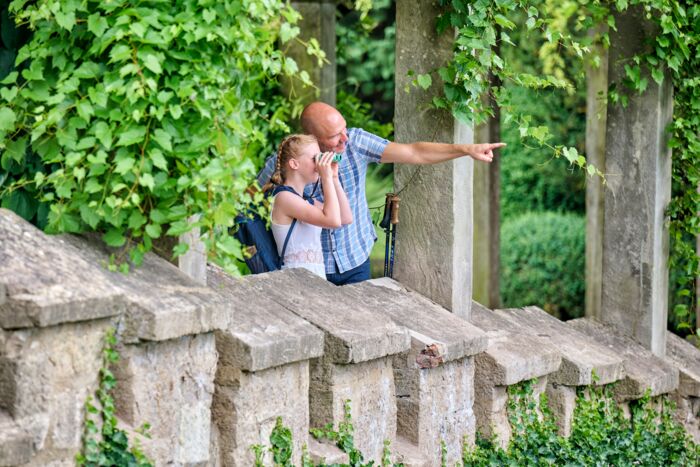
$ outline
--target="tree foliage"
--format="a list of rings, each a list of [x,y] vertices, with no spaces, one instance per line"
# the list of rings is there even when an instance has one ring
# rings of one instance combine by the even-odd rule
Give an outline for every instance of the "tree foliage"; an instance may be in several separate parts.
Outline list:
[[[183,0],[175,2],[91,1],[66,0],[61,2],[14,0],[8,9],[18,25],[31,29],[32,39],[17,52],[16,67],[0,84],[0,159],[5,177],[0,182],[2,202],[30,220],[38,213],[49,232],[102,231],[107,245],[126,248],[133,263],[139,264],[145,252],[151,249],[153,241],[165,235],[177,236],[196,226],[202,229],[209,251],[226,266],[232,266],[232,258],[241,256],[238,243],[226,233],[236,212],[243,207],[245,189],[254,176],[254,161],[265,142],[267,116],[264,104],[256,99],[270,80],[281,74],[297,75],[308,84],[308,75],[278,50],[277,43],[295,40],[299,14],[282,0]],[[320,57],[318,42],[310,40],[306,50]],[[178,245],[176,254],[184,253],[187,245]],[[31,202],[37,196],[41,204]]]

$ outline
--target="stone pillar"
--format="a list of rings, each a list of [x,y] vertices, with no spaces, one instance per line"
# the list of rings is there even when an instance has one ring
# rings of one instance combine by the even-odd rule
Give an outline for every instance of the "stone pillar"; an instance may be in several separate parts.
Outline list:
[[[298,43],[291,42],[286,55],[293,58],[301,70],[306,70],[317,89],[304,87],[299,80],[284,80],[285,93],[292,96],[300,97],[304,105],[318,99],[331,105],[336,106],[336,44],[335,21],[336,5],[332,2],[308,1],[310,2],[292,2],[293,8],[300,12],[303,18],[298,25],[301,31],[299,36],[304,42],[313,38],[317,39],[328,60],[323,66],[319,67],[315,57],[310,57],[307,53],[305,47]]]
[[[207,281],[207,255],[206,248],[200,237],[200,229],[196,228],[180,236],[180,242],[188,244],[189,248],[186,253],[177,258],[177,264],[178,268],[194,280],[201,285],[206,285]]]
[[[500,158],[496,157],[491,164],[475,164],[473,181],[474,213],[473,227],[474,231],[473,288],[473,299],[489,308],[497,308],[501,307],[500,292]],[[475,143],[484,143],[501,140],[500,133],[500,110],[495,104],[494,99],[484,99],[488,101],[494,110],[494,116],[485,123],[476,127],[475,132]],[[491,87],[500,86],[501,82],[491,75]]]
[[[666,129],[672,118],[672,84],[668,74],[660,87],[647,75],[648,89],[641,95],[630,93],[628,107],[617,105],[608,107],[606,131],[606,167],[608,192],[606,196],[604,209],[601,319],[634,338],[659,357],[665,354],[668,289],[668,246],[669,240],[665,211],[671,195],[671,161]],[[642,52],[646,39],[655,36],[654,24],[645,19],[642,8],[631,8],[616,16],[617,31],[612,31],[608,75],[610,83],[621,83],[625,77],[624,65],[636,54]]]
[[[587,178],[586,195],[586,264],[585,281],[586,285],[585,308],[585,313],[587,317],[600,319],[601,311],[602,265],[602,251],[604,200],[604,188],[601,178],[596,176]],[[595,45],[594,50],[600,57],[599,66],[595,67],[589,61],[586,68],[587,92],[586,123],[586,156],[588,162],[601,169],[605,168],[605,136],[607,117],[607,102],[605,98],[608,82],[608,51],[600,45]],[[604,30],[593,30],[590,35],[601,34]]]
[[[401,191],[400,218],[396,248],[396,279],[464,318],[469,318],[471,303],[472,234],[472,160],[466,156],[452,161],[432,166],[395,166],[395,191]],[[440,66],[451,57],[453,39],[450,33],[436,36],[434,20],[438,13],[437,1],[399,0],[397,4],[396,75],[395,128],[397,142],[433,141],[451,143],[470,143],[474,140],[472,128],[457,122],[448,112],[426,109],[432,98],[438,94],[440,86],[436,81],[428,91],[412,89],[409,94],[402,91],[412,79],[407,75],[409,69],[419,73],[426,73]]]

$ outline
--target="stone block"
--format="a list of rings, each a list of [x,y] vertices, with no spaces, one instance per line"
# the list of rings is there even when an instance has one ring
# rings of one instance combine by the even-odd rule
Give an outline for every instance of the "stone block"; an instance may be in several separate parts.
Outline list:
[[[391,447],[393,461],[405,467],[427,467],[431,464],[419,450],[417,446],[398,435],[396,442]]]
[[[125,310],[124,293],[113,285],[109,273],[97,263],[88,262],[81,258],[78,250],[60,237],[48,236],[9,210],[0,209],[0,327],[7,329],[17,329],[31,327],[45,327],[67,322],[75,322],[118,315]]]
[[[605,325],[589,319],[582,318],[568,321],[566,323],[621,356],[624,360],[625,376],[614,388],[615,397],[620,401],[632,400],[641,398],[647,389],[651,391],[651,396],[671,393],[679,386],[679,371],[666,360],[658,357],[631,338],[619,333],[613,326]]]
[[[526,307],[517,309],[495,310],[499,315],[511,321],[513,325],[512,329],[543,339],[559,351],[562,361],[560,368],[549,377],[551,382],[570,386],[597,384],[608,384],[622,379],[624,372],[623,359],[617,354],[537,307]]]
[[[557,349],[541,338],[521,331],[519,327],[501,313],[486,309],[475,301],[472,305],[472,323],[487,333],[488,339],[488,347],[486,351],[476,356],[476,379],[481,380],[487,380],[496,385],[507,386],[553,373],[559,370],[561,362],[561,357]]]
[[[148,422],[151,426],[151,439],[142,439],[143,451],[158,465],[206,465],[210,462],[211,416],[211,407],[214,390],[214,379],[217,366],[217,356],[213,332],[194,336],[186,336],[166,341],[142,343],[138,345],[125,345],[120,350],[122,357],[113,370],[118,383],[114,393],[117,416],[133,430]]]
[[[225,298],[211,288],[199,284],[167,261],[149,252],[144,258],[142,265],[137,268],[132,268],[128,274],[109,273],[109,281],[127,297],[128,303],[121,333],[123,342],[134,343],[140,341],[156,341],[174,339],[182,336],[200,334],[219,329],[224,329],[228,323]],[[111,251],[94,237],[61,236],[65,241],[75,246],[83,258],[91,264],[106,264]]]
[[[439,360],[446,362],[477,354],[487,349],[487,338],[485,333],[477,327],[431,300],[390,278],[380,278],[342,288],[349,294],[353,294],[355,299],[361,301],[391,318],[395,323],[408,329],[413,341],[419,341],[425,346],[436,345],[440,350]]]
[[[554,416],[559,429],[558,431],[561,436],[569,437],[571,433],[573,417],[576,405],[577,392],[576,387],[569,386],[556,383],[550,383],[547,387],[546,392],[549,408]]]
[[[696,397],[690,397],[681,395],[679,391],[677,391],[671,395],[671,399],[676,405],[676,412],[675,417],[678,422],[682,424],[689,435],[691,435],[696,443],[700,443],[700,398]]]
[[[11,331],[0,331],[0,412],[6,414],[5,421],[11,420],[23,435],[19,437],[12,435],[12,445],[26,445],[28,438],[32,447],[30,461],[35,465],[43,465],[45,459],[72,462],[81,445],[84,416],[84,403],[97,387],[104,333],[111,323],[108,318],[77,323],[70,323],[44,328],[35,327]],[[6,431],[0,426],[0,432]],[[39,457],[32,457],[38,453]]]
[[[327,442],[320,442],[311,437],[309,439],[309,452],[312,462],[316,465],[320,464],[324,465],[349,464],[349,456],[338,448],[338,447]]]
[[[282,417],[283,424],[291,429],[293,438],[294,465],[300,465],[301,447],[307,442],[309,429],[309,361],[301,361],[254,372],[243,371],[233,366],[221,365],[217,368],[216,389],[212,411],[218,435],[219,456],[223,466],[249,466],[254,464],[254,456],[250,446],[258,444],[268,446],[270,434],[275,425],[277,417]],[[269,457],[265,465],[271,465]]]
[[[396,393],[391,358],[387,357],[351,364],[338,364],[324,357],[311,361],[309,399],[311,427],[320,427],[332,422],[335,427],[344,420],[344,406],[346,401],[350,401],[355,445],[365,456],[365,460],[381,460],[384,440],[394,441],[396,434],[397,411],[396,404]]]
[[[394,356],[393,363],[397,395],[398,435],[402,437],[403,443],[413,443],[421,456],[430,466],[441,461],[441,442],[445,443],[449,465],[460,460],[464,437],[474,439],[475,423],[473,411],[474,395],[474,364],[472,356],[486,349],[487,341],[485,333],[455,314],[388,277],[362,283],[344,287],[344,291],[354,294],[356,300],[366,303],[408,329],[411,336],[411,351]]]
[[[324,359],[330,362],[341,364],[364,362],[405,351],[411,346],[408,331],[374,309],[369,305],[358,301],[342,287],[338,287],[306,270],[299,268],[246,277],[242,282],[258,296],[267,296],[278,303],[322,330],[324,334]]]
[[[512,436],[512,428],[510,424],[508,410],[508,404],[509,398],[507,386],[492,386],[486,381],[482,381],[477,378],[475,381],[476,388],[475,393],[476,395],[474,408],[476,416],[477,430],[481,435],[488,438],[494,436],[501,447],[505,449],[508,445]],[[539,398],[546,391],[548,379],[546,375],[537,379],[533,385],[532,396],[534,400],[539,407]]]
[[[254,293],[250,288],[243,285],[243,280],[232,277],[216,266],[210,265],[207,274],[209,286],[226,298],[227,314],[231,317],[227,328],[216,333],[217,347],[221,365],[239,370],[255,371],[321,356],[323,352],[323,332],[316,327],[265,295]]]
[[[672,363],[679,371],[679,384],[678,391],[682,396],[700,398],[700,349],[688,341],[668,331],[667,336],[666,359]]]
[[[464,438],[473,441],[476,429],[476,423],[473,410],[474,402],[474,365],[473,358],[465,358],[445,363],[435,368],[421,369],[416,367],[414,360],[395,357],[394,362],[394,370],[396,382],[398,421],[397,433],[406,441],[415,445],[420,453],[427,461],[427,466],[439,466],[441,457],[441,444],[444,443],[447,450],[447,457],[448,466],[460,462]],[[408,364],[401,367],[401,361]]]
[[[0,466],[7,466],[22,465],[30,462],[36,453],[43,448],[49,424],[49,418],[47,414],[43,414],[21,418],[14,420],[6,412],[0,411]]]

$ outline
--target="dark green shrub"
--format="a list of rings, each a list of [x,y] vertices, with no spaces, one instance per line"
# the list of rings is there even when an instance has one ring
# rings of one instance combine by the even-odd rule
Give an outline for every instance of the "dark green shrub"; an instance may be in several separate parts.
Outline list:
[[[503,223],[501,230],[501,294],[504,305],[510,307],[536,305],[563,319],[579,317],[583,314],[585,288],[585,221],[583,217],[573,214],[547,213],[528,213]]]
[[[574,170],[565,158],[547,160],[542,149],[523,145],[520,138],[518,125],[511,122],[502,124],[501,131],[502,140],[509,145],[501,150],[501,218],[503,222],[526,211],[570,211],[583,214],[585,210],[585,176],[582,170]],[[513,89],[513,104],[524,112],[533,116],[533,125],[547,125],[556,136],[556,140],[562,144],[575,147],[582,153],[585,134],[585,114],[581,112],[581,106],[585,111],[585,95],[582,101],[561,91],[537,91],[525,89]]]

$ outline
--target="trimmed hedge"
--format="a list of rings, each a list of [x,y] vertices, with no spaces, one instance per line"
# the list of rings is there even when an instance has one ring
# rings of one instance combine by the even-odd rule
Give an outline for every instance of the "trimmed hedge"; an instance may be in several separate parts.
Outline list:
[[[562,319],[569,319],[582,316],[584,311],[585,283],[585,217],[574,214],[545,212],[543,213],[528,213],[505,222],[501,228],[501,295],[505,307],[517,307],[531,305],[540,306],[548,312]]]

